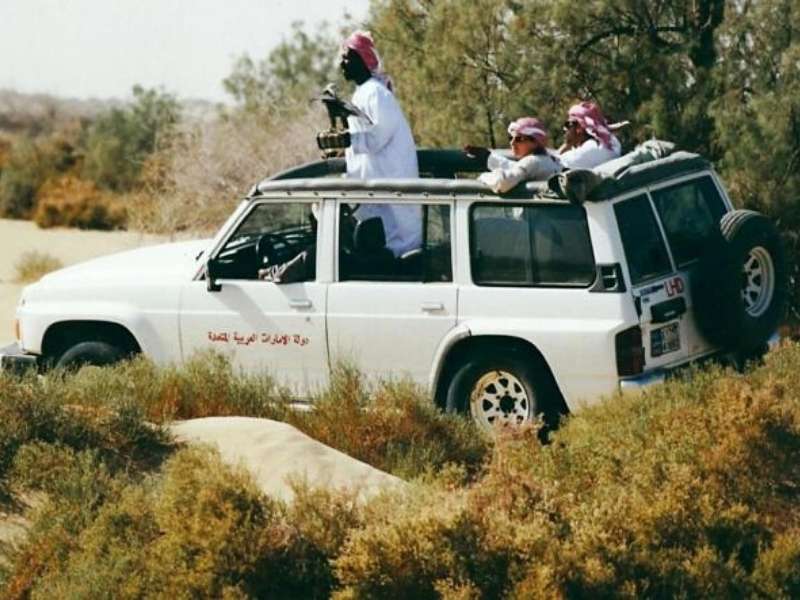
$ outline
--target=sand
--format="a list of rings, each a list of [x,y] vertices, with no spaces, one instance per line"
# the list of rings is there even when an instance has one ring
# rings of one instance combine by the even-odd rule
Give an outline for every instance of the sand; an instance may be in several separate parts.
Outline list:
[[[210,417],[176,423],[169,428],[179,441],[211,445],[218,449],[223,461],[231,465],[242,465],[250,472],[260,489],[269,496],[286,501],[292,501],[293,494],[289,481],[304,480],[312,487],[354,491],[360,499],[365,500],[382,491],[403,486],[403,481],[314,440],[290,425],[265,419],[242,417]]]
[[[12,342],[14,333],[12,328],[15,309],[23,284],[15,283],[16,271],[15,266],[25,252],[36,251],[48,254],[60,260],[65,267],[96,257],[135,248],[169,241],[168,236],[157,236],[131,232],[115,232],[85,231],[64,228],[40,229],[34,222],[0,219],[0,347]]]

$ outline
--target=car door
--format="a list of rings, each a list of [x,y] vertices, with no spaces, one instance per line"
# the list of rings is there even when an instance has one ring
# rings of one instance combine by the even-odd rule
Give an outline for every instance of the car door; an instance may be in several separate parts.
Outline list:
[[[687,296],[688,280],[674,269],[650,196],[644,192],[624,199],[614,204],[614,210],[626,259],[628,274],[632,288],[631,292],[640,318],[646,366],[650,369],[681,361],[688,357],[687,342],[687,322],[688,300]]]
[[[709,173],[699,176],[695,176],[654,186],[649,191],[661,228],[664,233],[675,270],[675,281],[681,290],[676,289],[675,283],[667,292],[682,292],[687,304],[687,311],[684,320],[684,336],[687,354],[691,359],[715,350],[699,331],[694,312],[691,308],[693,303],[690,277],[711,237],[718,235],[720,219],[727,212],[728,208],[715,182]]]
[[[615,203],[614,209],[623,245],[635,303],[639,312],[647,367],[653,368],[698,357],[715,350],[700,334],[693,314],[690,281],[691,270],[699,259],[701,250],[711,235],[718,231],[719,219],[727,209],[711,176],[705,174],[663,184]]]
[[[350,222],[348,206],[341,202],[338,213],[339,221],[337,241],[339,263],[337,280],[329,286],[327,323],[331,361],[345,360],[354,364],[366,374],[375,377],[394,377],[406,375],[423,385],[428,382],[436,350],[445,336],[456,324],[457,292],[452,280],[451,203],[447,202],[418,203],[422,230],[422,247],[396,258],[385,247],[379,223],[375,221]],[[361,210],[362,214],[380,211]]]
[[[274,200],[253,203],[211,257],[215,264],[214,291],[210,291],[206,280],[191,281],[182,289],[179,320],[182,357],[186,359],[199,351],[216,350],[229,357],[235,366],[249,372],[268,371],[279,383],[288,385],[299,395],[305,395],[326,384],[328,376],[327,344],[325,326],[326,283],[317,282],[314,271],[308,274],[308,280],[282,284],[259,279],[258,272],[268,255],[274,263],[280,264],[303,252],[310,252],[316,261],[316,222],[312,214],[312,201],[286,201]]]

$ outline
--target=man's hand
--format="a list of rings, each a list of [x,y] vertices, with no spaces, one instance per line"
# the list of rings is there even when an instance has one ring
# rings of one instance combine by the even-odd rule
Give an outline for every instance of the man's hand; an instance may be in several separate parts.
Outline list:
[[[340,149],[349,147],[351,144],[350,132],[346,130],[342,131],[335,131],[329,130],[327,131],[319,132],[317,135],[317,142],[318,146],[321,150]]]
[[[478,160],[483,163],[487,161],[490,153],[489,149],[484,147],[469,145],[465,145],[463,149],[464,152],[467,156],[476,158]]]

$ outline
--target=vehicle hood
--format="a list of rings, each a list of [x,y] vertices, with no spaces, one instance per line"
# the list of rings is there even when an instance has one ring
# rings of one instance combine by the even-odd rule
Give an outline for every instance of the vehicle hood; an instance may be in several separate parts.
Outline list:
[[[39,283],[45,285],[52,285],[82,283],[102,283],[110,285],[116,282],[173,282],[190,279],[197,271],[202,263],[201,253],[210,247],[211,240],[205,239],[157,245],[121,252],[97,258],[55,271],[44,276]]]

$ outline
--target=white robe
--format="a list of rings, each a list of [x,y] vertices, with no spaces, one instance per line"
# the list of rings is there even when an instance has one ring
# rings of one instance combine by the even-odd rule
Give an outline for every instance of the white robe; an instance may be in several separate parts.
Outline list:
[[[552,175],[561,171],[562,167],[557,154],[548,150],[546,154],[530,154],[516,161],[511,160],[493,152],[488,156],[487,167],[490,171],[479,176],[479,180],[490,186],[495,193],[505,193],[523,181],[545,180]]]
[[[416,148],[411,130],[393,93],[374,77],[357,87],[351,102],[370,117],[372,125],[355,116],[348,117],[348,127],[351,137],[351,145],[346,151],[347,176],[351,178],[419,178]],[[377,216],[382,218],[388,248],[397,256],[420,247],[422,242],[422,214],[420,205],[400,204],[364,204],[354,214],[360,221]]]
[[[603,163],[619,157],[621,153],[621,145],[616,136],[611,135],[611,149],[607,148],[599,143],[593,138],[588,139],[580,146],[564,152],[560,154],[560,160],[564,167],[570,169],[591,169]]]

